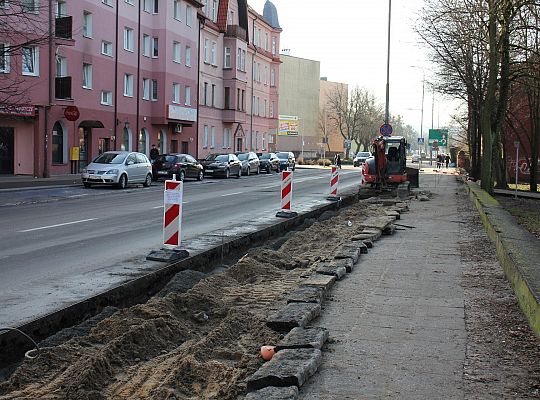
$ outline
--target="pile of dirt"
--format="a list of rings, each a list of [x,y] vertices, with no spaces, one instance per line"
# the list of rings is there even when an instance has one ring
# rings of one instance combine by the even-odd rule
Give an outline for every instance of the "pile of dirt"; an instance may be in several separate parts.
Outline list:
[[[466,398],[491,398],[540,399],[540,345],[521,310],[513,292],[497,260],[495,249],[487,236],[477,213],[465,195],[459,202],[460,211],[470,223],[461,225],[460,232],[463,239],[460,244],[461,258],[467,267],[464,273],[463,282],[466,299],[466,325],[468,334],[467,351],[464,370]]]
[[[0,384],[0,399],[21,399],[54,398],[83,400],[148,398],[155,399],[233,399],[245,391],[245,379],[261,366],[262,360],[258,355],[260,346],[276,343],[281,337],[266,327],[264,320],[268,314],[285,303],[286,294],[296,289],[303,278],[313,272],[317,261],[332,258],[334,250],[363,229],[362,221],[369,216],[380,216],[384,213],[379,206],[361,202],[344,210],[333,218],[322,221],[310,221],[303,226],[304,230],[290,235],[277,246],[270,245],[252,250],[235,264],[221,273],[207,276],[195,271],[181,273],[160,293],[146,303],[118,311],[97,319],[71,335],[60,335],[58,340],[45,341],[41,357],[34,361],[25,361],[6,382]]]

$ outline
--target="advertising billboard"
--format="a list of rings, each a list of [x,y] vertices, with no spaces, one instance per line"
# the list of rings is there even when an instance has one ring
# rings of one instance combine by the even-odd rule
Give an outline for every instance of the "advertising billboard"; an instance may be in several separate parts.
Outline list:
[[[299,119],[297,116],[293,116],[279,115],[279,123],[278,136],[298,136],[299,132]]]

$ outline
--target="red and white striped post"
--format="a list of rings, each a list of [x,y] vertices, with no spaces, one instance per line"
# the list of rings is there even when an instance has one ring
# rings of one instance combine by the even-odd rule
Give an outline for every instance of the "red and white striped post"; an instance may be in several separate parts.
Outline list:
[[[163,243],[168,246],[180,247],[181,238],[182,203],[183,197],[183,182],[177,181],[165,180],[164,203],[164,214],[163,237]]]
[[[339,175],[338,168],[332,165],[331,170],[330,191],[330,195],[327,199],[327,200],[332,201],[339,201],[340,199],[338,195],[337,196],[339,180]]]
[[[281,217],[289,218],[297,215],[297,213],[291,211],[292,194],[293,186],[293,171],[282,171],[281,190],[281,211],[276,214],[276,216]]]

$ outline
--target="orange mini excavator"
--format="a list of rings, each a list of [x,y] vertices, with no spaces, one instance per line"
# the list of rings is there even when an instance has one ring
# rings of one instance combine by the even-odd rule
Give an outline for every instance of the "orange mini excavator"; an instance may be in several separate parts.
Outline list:
[[[365,182],[371,184],[372,187],[382,188],[390,186],[397,186],[407,181],[406,164],[406,154],[407,144],[405,138],[400,136],[385,137],[381,136],[372,142],[371,150],[373,157],[366,160],[363,167],[363,173]]]

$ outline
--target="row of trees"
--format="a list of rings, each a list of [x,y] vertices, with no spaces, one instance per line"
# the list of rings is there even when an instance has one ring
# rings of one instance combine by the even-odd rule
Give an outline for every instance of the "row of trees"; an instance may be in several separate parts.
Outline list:
[[[320,127],[323,132],[332,127],[337,128],[344,140],[350,140],[352,144],[352,150],[356,152],[369,149],[372,142],[379,134],[379,129],[384,120],[384,107],[378,100],[375,95],[365,88],[355,87],[349,93],[346,85],[337,85],[333,91],[327,94],[326,110],[320,110]],[[391,116],[390,121],[396,134],[405,136],[410,144],[416,141],[417,134],[411,126],[406,124],[401,116]],[[345,157],[349,159],[349,152],[347,148]]]
[[[509,142],[512,133],[522,140],[526,132],[527,147],[531,150],[527,157],[530,173],[530,186],[533,191],[537,190],[538,148],[540,125],[540,117],[539,20],[539,5],[537,0],[425,0],[416,30],[423,43],[429,48],[434,65],[436,80],[434,84],[437,91],[463,101],[467,107],[467,143],[471,161],[471,176],[481,179],[481,186],[491,194],[495,185],[502,187],[507,187],[507,165]]]

